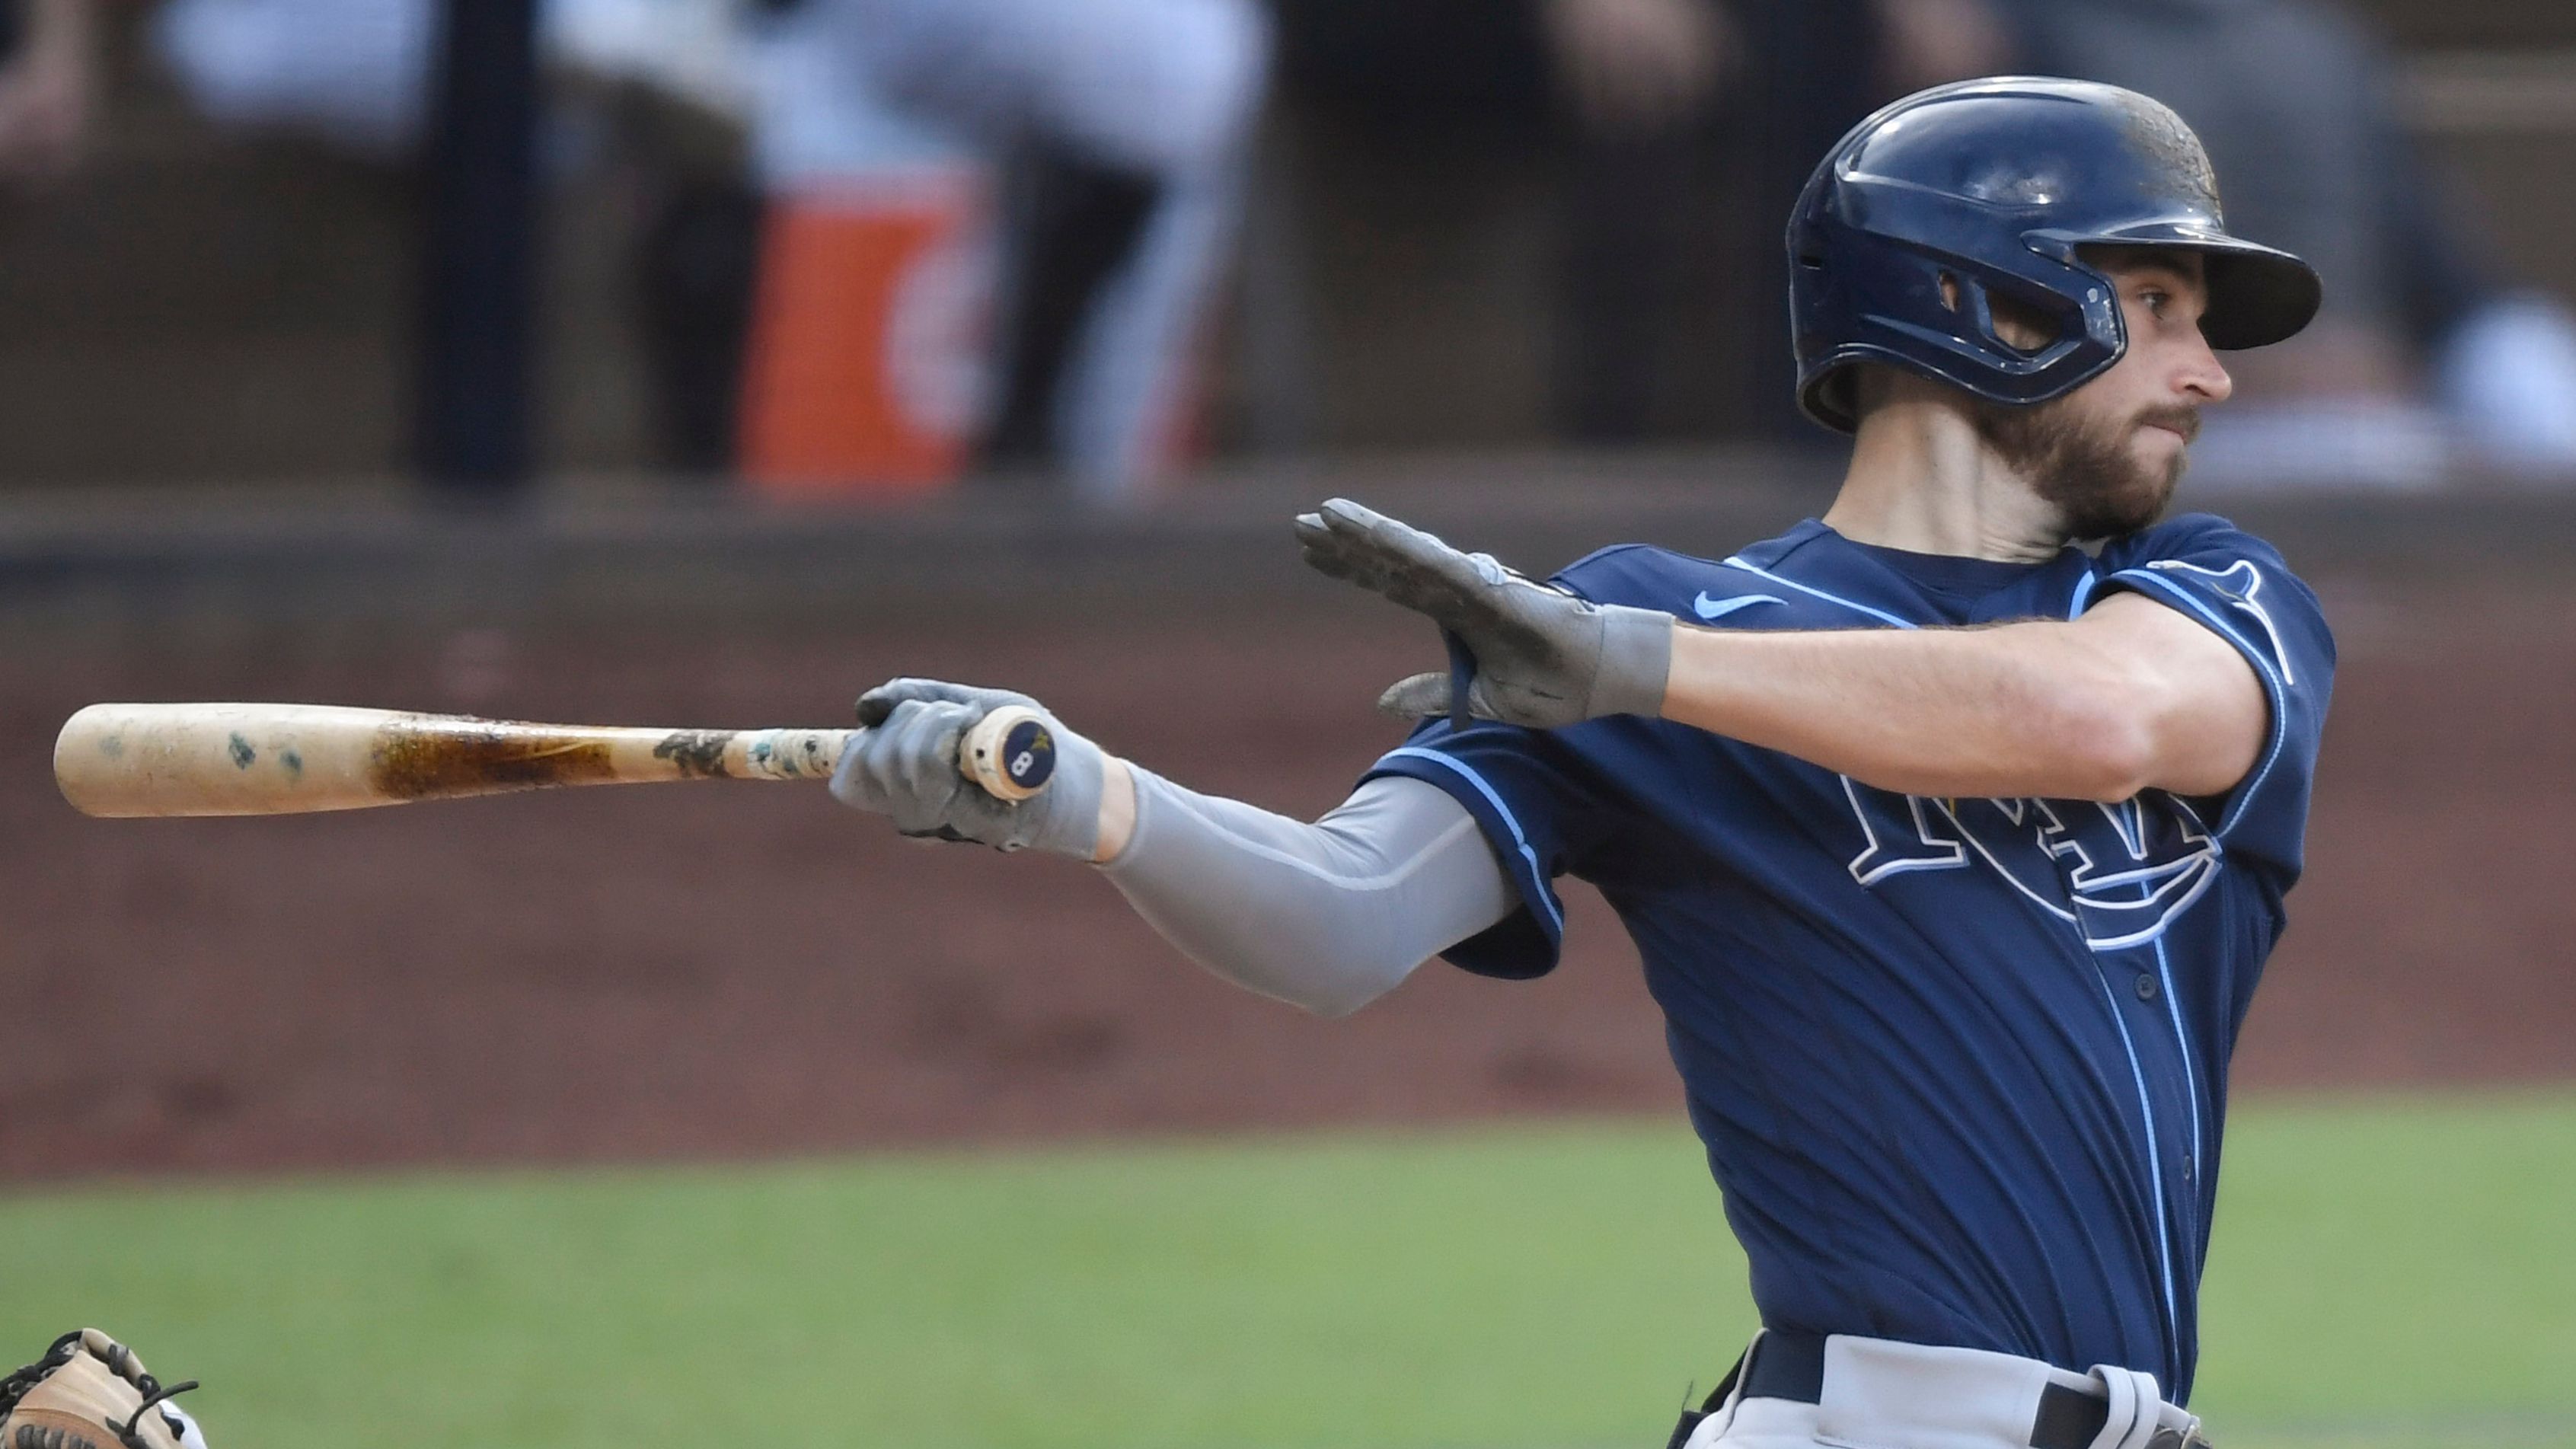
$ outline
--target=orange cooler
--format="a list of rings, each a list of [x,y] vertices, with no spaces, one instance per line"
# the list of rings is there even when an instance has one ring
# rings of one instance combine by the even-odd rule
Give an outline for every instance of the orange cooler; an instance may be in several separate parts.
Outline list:
[[[994,270],[989,187],[979,170],[957,167],[815,184],[771,194],[745,358],[740,439],[741,476],[762,495],[797,499],[898,499],[933,492],[960,476],[983,411]]]

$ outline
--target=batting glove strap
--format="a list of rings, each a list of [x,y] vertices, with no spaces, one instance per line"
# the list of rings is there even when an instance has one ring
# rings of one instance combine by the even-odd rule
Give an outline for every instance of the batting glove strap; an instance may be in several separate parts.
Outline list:
[[[1613,605],[1597,607],[1601,622],[1599,663],[1587,704],[1587,718],[1616,714],[1661,715],[1668,687],[1675,617],[1660,611]]]

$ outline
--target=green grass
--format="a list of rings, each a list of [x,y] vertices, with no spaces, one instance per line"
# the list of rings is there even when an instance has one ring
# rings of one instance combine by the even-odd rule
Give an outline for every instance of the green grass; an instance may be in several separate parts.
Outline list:
[[[1660,1443],[1687,1380],[1710,1381],[1753,1325],[1741,1270],[1692,1143],[1670,1127],[1620,1124],[728,1168],[476,1175],[35,1193],[0,1199],[0,1354],[25,1358],[61,1327],[93,1321],[131,1338],[164,1373],[206,1378],[197,1402],[220,1448],[685,1445],[720,1435],[775,1446],[1492,1446],[1533,1449]],[[2576,1444],[2576,1098],[2278,1106],[2238,1114],[2210,1282],[2201,1406],[2230,1449]]]
[[[2196,1405],[2216,1423],[2281,1426],[2273,1441],[2286,1445],[2576,1445],[2576,1099],[2389,1100],[2272,1107],[2235,1114],[2205,1290],[2203,1364]],[[2373,1422],[2405,1426],[2375,1435]],[[2220,1435],[2232,1449],[2250,1437]]]

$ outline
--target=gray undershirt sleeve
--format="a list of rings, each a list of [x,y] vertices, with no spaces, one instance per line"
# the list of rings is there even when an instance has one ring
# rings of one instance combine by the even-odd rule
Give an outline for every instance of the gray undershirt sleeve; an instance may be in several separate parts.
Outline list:
[[[1466,809],[1435,785],[1404,777],[1380,777],[1363,783],[1346,802],[1310,825],[1236,801],[1197,794],[1131,765],[1138,799],[1134,835],[1120,854],[1101,868],[1145,920],[1183,953],[1222,978],[1321,1015],[1344,1016],[1395,986],[1425,959],[1505,919],[1519,903],[1499,863]]]

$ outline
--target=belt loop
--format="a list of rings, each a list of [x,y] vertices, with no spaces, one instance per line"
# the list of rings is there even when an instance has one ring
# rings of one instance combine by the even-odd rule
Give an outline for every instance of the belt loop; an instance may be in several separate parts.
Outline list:
[[[1685,1407],[1666,1445],[1666,1449],[1684,1449],[1699,1425],[1720,1410],[1737,1383],[1749,1351],[1741,1354],[1697,1410],[1689,1407],[1689,1392],[1685,1393]]]
[[[2160,1418],[2163,1403],[2159,1386],[2153,1375],[2123,1367],[2099,1364],[2091,1371],[2106,1391],[2108,1412],[2102,1429],[2091,1449],[2149,1449],[2161,1427]]]
[[[1728,1370],[1702,1404],[1700,1410],[1703,1414],[1713,1412],[1722,1407],[1738,1383],[1751,1352],[1749,1346]]]

